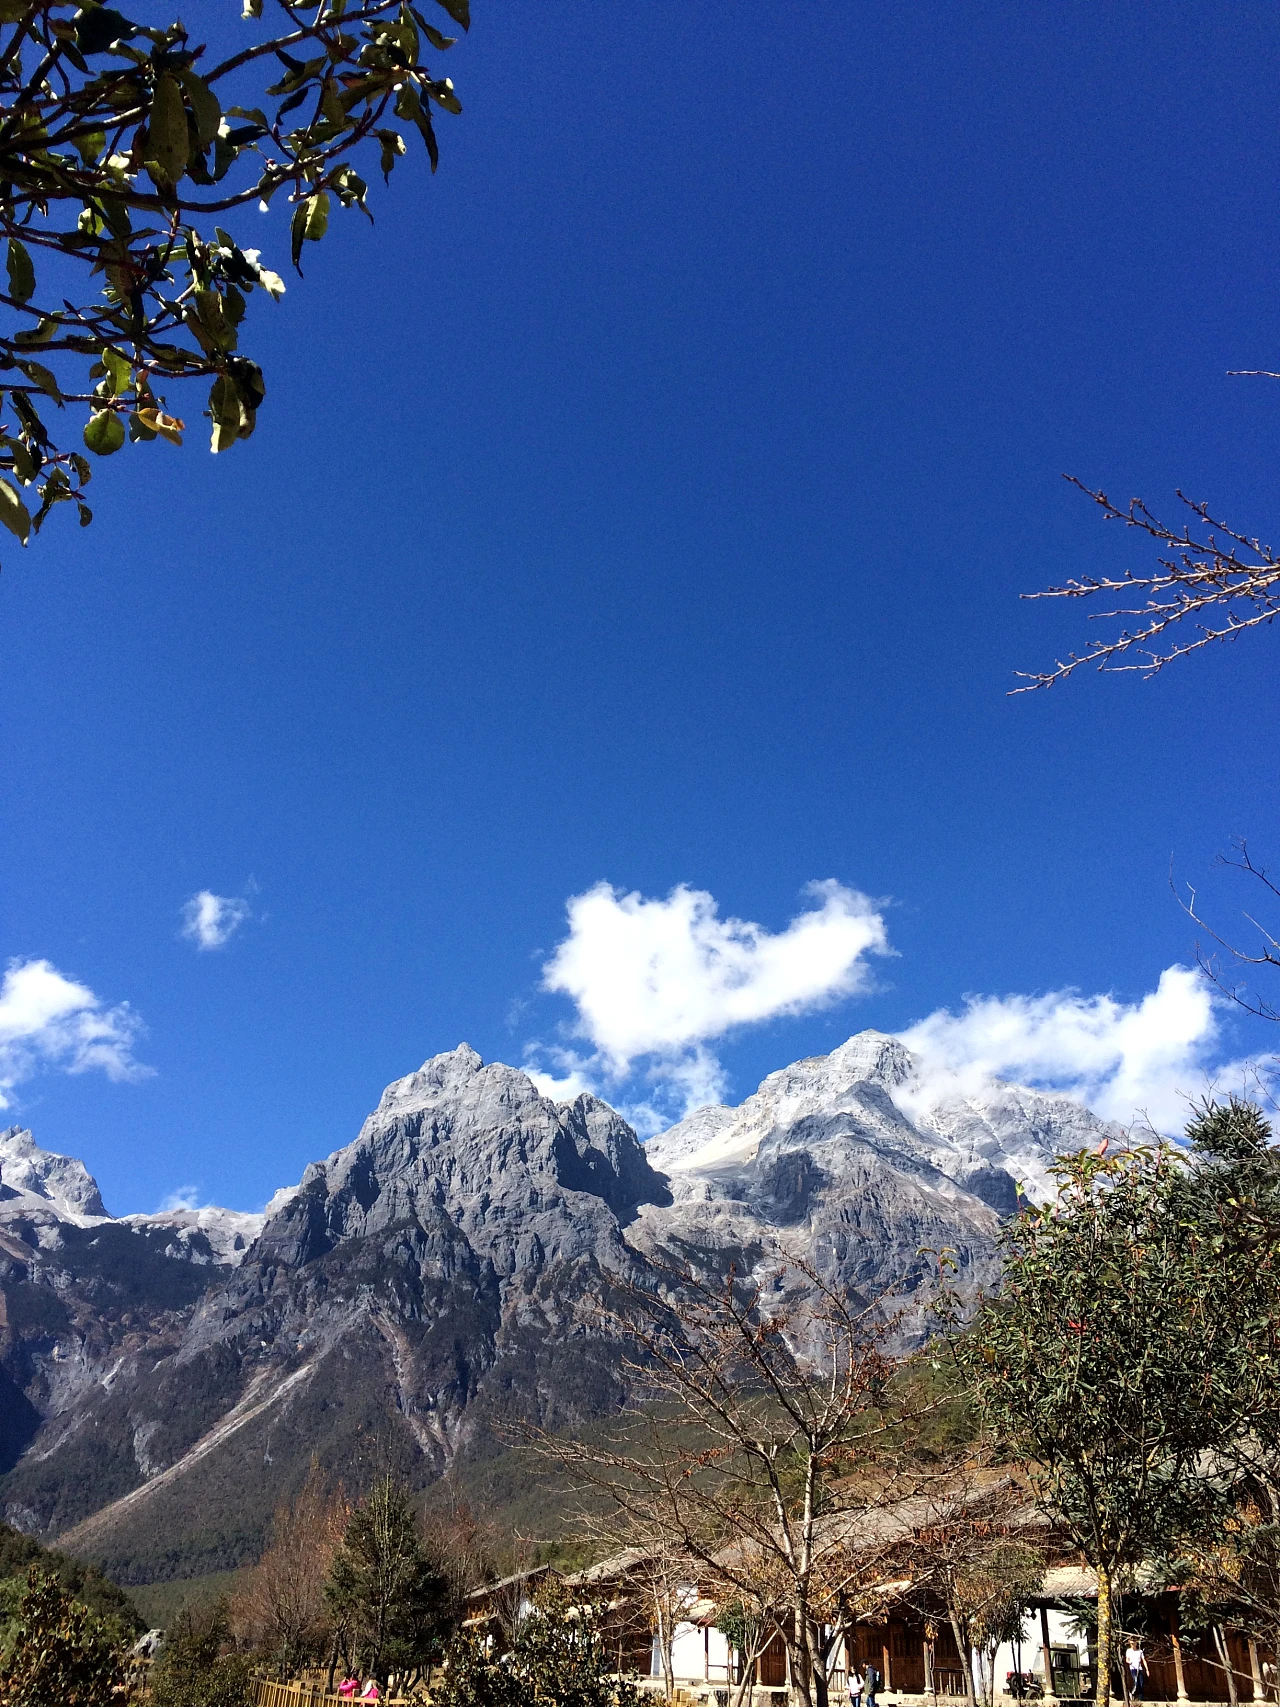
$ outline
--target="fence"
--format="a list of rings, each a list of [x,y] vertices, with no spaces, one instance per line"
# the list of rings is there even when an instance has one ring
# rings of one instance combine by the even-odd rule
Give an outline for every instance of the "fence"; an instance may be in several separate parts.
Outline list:
[[[299,1682],[283,1683],[259,1677],[252,1685],[253,1707],[352,1707],[350,1699],[327,1691],[325,1685],[317,1682]],[[424,1695],[412,1698],[397,1695],[379,1697],[379,1707],[422,1707],[428,1698]]]

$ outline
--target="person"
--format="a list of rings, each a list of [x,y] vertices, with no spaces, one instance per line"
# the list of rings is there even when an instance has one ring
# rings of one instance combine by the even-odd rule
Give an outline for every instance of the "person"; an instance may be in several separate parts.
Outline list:
[[[349,1673],[340,1683],[338,1687],[338,1695],[342,1698],[348,1700],[353,1699],[359,1686],[359,1679]]]
[[[880,1674],[874,1664],[869,1662],[866,1667],[863,1679],[865,1707],[877,1707],[877,1693],[881,1680]]]
[[[359,1699],[363,1701],[379,1701],[380,1693],[376,1680],[371,1676],[367,1681]]]
[[[855,1664],[849,1669],[847,1687],[851,1707],[861,1707],[864,1684],[863,1678]]]
[[[1140,1638],[1131,1638],[1125,1652],[1125,1663],[1129,1673],[1131,1697],[1136,1700],[1144,1699],[1145,1680],[1149,1673],[1149,1668]]]

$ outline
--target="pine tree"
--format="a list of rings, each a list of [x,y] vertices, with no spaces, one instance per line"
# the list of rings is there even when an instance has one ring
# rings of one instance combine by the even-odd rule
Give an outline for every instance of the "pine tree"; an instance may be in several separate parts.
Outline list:
[[[452,1597],[447,1577],[429,1558],[418,1535],[414,1513],[405,1490],[388,1477],[377,1483],[366,1501],[353,1512],[326,1584],[325,1595],[344,1656],[363,1674],[371,1674],[384,1683],[390,1673],[419,1672],[442,1654],[448,1630]]]

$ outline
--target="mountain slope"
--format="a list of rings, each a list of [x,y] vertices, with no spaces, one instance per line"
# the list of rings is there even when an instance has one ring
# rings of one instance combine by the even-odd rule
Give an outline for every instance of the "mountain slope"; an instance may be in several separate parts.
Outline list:
[[[1012,1167],[1040,1177],[1054,1148],[1096,1141],[1101,1125],[1075,1105],[1002,1086],[935,1106],[922,1087],[915,1061],[893,1039],[866,1032],[833,1052],[772,1074],[740,1108],[703,1110],[645,1147],[612,1108],[588,1096],[556,1105],[523,1074],[459,1046],[389,1087],[353,1142],[307,1170],[298,1187],[280,1195],[236,1267],[216,1260],[229,1246],[197,1251],[200,1229],[142,1217],[118,1224],[90,1212],[87,1187],[63,1172],[65,1216],[11,1253],[0,1202],[0,1283],[33,1323],[0,1356],[17,1400],[26,1406],[22,1455],[0,1485],[6,1516],[137,1582],[229,1567],[256,1555],[272,1505],[301,1481],[313,1454],[353,1487],[389,1461],[422,1486],[459,1456],[490,1453],[505,1420],[517,1414],[561,1427],[610,1412],[623,1397],[618,1350],[591,1328],[591,1303],[619,1277],[644,1281],[654,1260],[720,1273],[771,1264],[784,1246],[798,1251],[839,1284],[868,1291],[925,1277],[920,1247],[950,1247],[973,1279],[990,1280],[1000,1213],[1013,1203]],[[122,1239],[137,1256],[139,1303],[125,1309],[119,1275],[104,1275]]]

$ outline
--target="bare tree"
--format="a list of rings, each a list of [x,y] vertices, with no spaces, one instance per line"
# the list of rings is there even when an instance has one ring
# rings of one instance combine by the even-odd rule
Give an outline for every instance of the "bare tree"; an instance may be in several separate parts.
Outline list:
[[[674,1537],[722,1598],[739,1600],[760,1621],[771,1621],[787,1645],[793,1685],[804,1707],[827,1707],[829,1675],[868,1578],[869,1561],[888,1534],[876,1517],[902,1496],[903,1473],[896,1450],[899,1421],[888,1392],[896,1363],[888,1348],[896,1320],[884,1301],[853,1303],[806,1262],[790,1257],[778,1271],[750,1282],[706,1282],[689,1272],[667,1272],[663,1297],[632,1288],[609,1318],[612,1329],[631,1347],[625,1366],[635,1396],[623,1433],[604,1443],[541,1435],[542,1447],[582,1484],[606,1491],[619,1511],[641,1519],[660,1512]]]
[[[1243,915],[1258,937],[1249,949],[1227,939],[1202,916],[1197,889],[1188,883],[1185,896],[1176,892],[1181,906],[1194,923],[1203,930],[1217,949],[1205,949],[1197,942],[1196,955],[1200,968],[1225,994],[1251,1014],[1269,1021],[1280,1021],[1280,1005],[1250,986],[1258,968],[1280,971],[1280,939],[1254,912]],[[1219,854],[1218,864],[1246,875],[1259,884],[1264,904],[1272,907],[1280,898],[1280,886],[1270,877],[1266,868],[1256,863],[1244,837],[1233,838],[1233,855]],[[1232,978],[1221,956],[1238,968],[1247,969],[1241,978]]]
[[[688,1618],[698,1598],[699,1566],[670,1524],[665,1502],[637,1491],[628,1509],[584,1514],[575,1527],[578,1538],[605,1553],[598,1565],[578,1574],[572,1582],[603,1591],[613,1584],[613,1596],[608,1607],[610,1630],[619,1649],[633,1648],[651,1632],[655,1644],[667,1699],[674,1694],[673,1648],[677,1626]]]
[[[1017,672],[1024,682],[1013,694],[1054,685],[1085,665],[1103,672],[1138,673],[1147,679],[1174,660],[1218,641],[1234,640],[1246,630],[1271,623],[1280,610],[1280,557],[1268,546],[1212,517],[1206,504],[1177,495],[1195,520],[1178,529],[1161,521],[1137,498],[1124,509],[1072,476],[1065,477],[1100,506],[1105,519],[1139,530],[1167,552],[1149,573],[1114,576],[1086,575],[1023,597],[1029,599],[1088,599],[1100,596],[1111,608],[1090,613],[1091,620],[1126,622],[1119,632],[1099,639],[1082,652],[1072,651],[1045,672]]]
[[[984,1701],[990,1707],[994,1694],[994,1652],[1020,1629],[1022,1614],[1043,1575],[1044,1559],[1026,1533],[1033,1517],[1025,1494],[1007,1474],[995,1481],[973,1460],[954,1467],[934,1493],[922,1500],[909,1543],[902,1551],[903,1568],[911,1578],[910,1595],[927,1617],[940,1600],[961,1658],[966,1701],[976,1707],[973,1656],[981,1657]]]
[[[302,1489],[294,1501],[281,1503],[274,1514],[268,1546],[229,1608],[232,1627],[241,1645],[270,1650],[288,1676],[328,1647],[328,1625],[323,1588],[349,1517],[349,1507],[340,1489],[332,1488],[314,1461]]]

